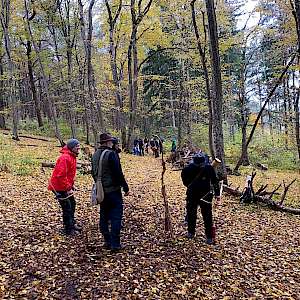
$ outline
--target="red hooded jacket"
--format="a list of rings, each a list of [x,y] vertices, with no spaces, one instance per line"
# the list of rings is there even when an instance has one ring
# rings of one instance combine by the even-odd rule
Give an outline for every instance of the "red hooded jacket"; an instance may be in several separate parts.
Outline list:
[[[50,178],[48,189],[54,191],[67,191],[71,190],[74,184],[74,180],[76,173],[76,154],[71,151],[71,150],[66,147],[68,146],[65,146],[61,149],[60,153],[62,153],[57,160],[52,175],[51,180]]]

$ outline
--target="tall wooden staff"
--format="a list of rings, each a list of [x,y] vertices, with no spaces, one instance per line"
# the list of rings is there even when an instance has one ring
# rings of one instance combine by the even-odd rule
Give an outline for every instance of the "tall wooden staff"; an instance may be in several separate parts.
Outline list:
[[[217,215],[217,211],[216,206],[213,210],[213,219],[212,234],[212,238],[215,243],[216,237],[216,223]],[[214,169],[215,169],[221,164],[221,160],[217,158],[215,158],[211,164]],[[223,185],[223,179],[221,182],[220,192],[220,196],[222,195]]]
[[[164,175],[166,171],[166,165],[163,154],[163,144],[161,138],[157,135],[152,135],[155,137],[160,141],[161,146],[162,164],[161,183],[161,191],[164,202],[165,214],[165,231],[169,233],[171,238],[173,237],[173,233],[170,215],[169,208],[169,206],[167,198],[165,185],[164,180]]]

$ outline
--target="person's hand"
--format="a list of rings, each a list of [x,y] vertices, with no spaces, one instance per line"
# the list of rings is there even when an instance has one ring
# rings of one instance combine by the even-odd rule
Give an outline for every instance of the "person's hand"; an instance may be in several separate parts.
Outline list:
[[[127,192],[126,193],[125,191],[124,196],[128,196],[129,195],[129,191]]]
[[[216,196],[215,198],[216,202],[215,200],[215,205],[218,206],[221,204],[221,197],[220,196]]]
[[[73,188],[72,190],[71,188],[68,192],[67,190],[67,195],[72,195],[74,192]]]

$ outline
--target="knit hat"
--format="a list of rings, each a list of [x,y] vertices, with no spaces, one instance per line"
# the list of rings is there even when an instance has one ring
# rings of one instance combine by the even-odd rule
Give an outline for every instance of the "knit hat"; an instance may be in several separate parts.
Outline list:
[[[108,133],[103,133],[101,134],[100,135],[100,144],[101,144],[105,143],[109,141],[113,141],[115,139]]]
[[[198,152],[200,153],[196,153],[193,157],[193,163],[198,166],[203,167],[205,166],[205,154],[202,152]]]
[[[71,139],[69,140],[68,140],[67,144],[66,144],[69,149],[72,150],[78,145],[81,143],[76,139]]]
[[[113,140],[112,140],[114,145],[119,144],[118,138],[114,137],[113,136]]]

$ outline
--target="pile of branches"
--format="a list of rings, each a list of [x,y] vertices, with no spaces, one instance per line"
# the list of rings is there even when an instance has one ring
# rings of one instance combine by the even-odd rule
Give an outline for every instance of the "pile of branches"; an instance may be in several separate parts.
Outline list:
[[[288,185],[285,181],[277,186],[271,191],[267,191],[268,184],[261,186],[255,193],[253,186],[253,182],[257,172],[253,172],[250,179],[249,183],[251,199],[251,202],[259,203],[272,209],[279,211],[286,212],[298,215],[300,215],[300,209],[293,208],[284,206],[284,202],[289,189],[296,179],[292,180]],[[235,189],[229,186],[224,185],[223,187],[225,192],[230,195],[243,199],[243,192],[239,190],[239,188]],[[278,201],[273,200],[274,195],[280,195],[278,191],[283,185],[283,191],[281,195],[280,200]]]
[[[182,169],[189,164],[193,157],[195,153],[197,153],[199,150],[200,149],[196,147],[190,143],[187,145],[185,145],[181,148],[171,153],[169,157],[167,158],[166,162],[171,163],[174,170],[180,170]]]

